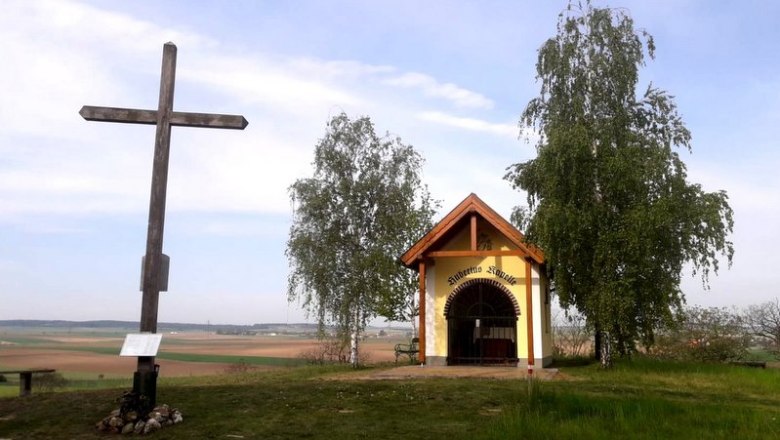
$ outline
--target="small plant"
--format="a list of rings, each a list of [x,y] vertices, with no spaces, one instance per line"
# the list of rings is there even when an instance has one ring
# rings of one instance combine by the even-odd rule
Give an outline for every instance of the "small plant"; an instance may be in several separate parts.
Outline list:
[[[146,396],[140,395],[132,391],[128,391],[123,393],[121,397],[117,399],[117,400],[120,405],[120,415],[123,416],[132,412],[139,414],[147,414],[152,408],[149,404],[149,400]]]

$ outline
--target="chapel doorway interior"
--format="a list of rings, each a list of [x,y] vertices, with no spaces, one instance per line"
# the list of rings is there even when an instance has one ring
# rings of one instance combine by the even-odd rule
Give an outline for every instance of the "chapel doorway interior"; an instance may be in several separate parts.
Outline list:
[[[516,307],[510,296],[503,288],[493,285],[486,280],[473,280],[458,288],[447,312],[448,330],[448,365],[497,365],[516,366],[518,361],[517,354],[517,315]]]

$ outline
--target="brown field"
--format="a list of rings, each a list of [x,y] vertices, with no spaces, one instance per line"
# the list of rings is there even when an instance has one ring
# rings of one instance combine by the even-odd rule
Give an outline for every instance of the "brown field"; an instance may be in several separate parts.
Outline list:
[[[316,348],[319,342],[315,339],[306,339],[298,337],[280,336],[236,336],[214,335],[182,335],[164,335],[162,349],[169,352],[222,355],[279,357],[284,358],[296,358],[302,353]],[[369,361],[376,362],[394,360],[393,345],[400,341],[393,339],[369,339],[362,343],[361,349],[368,353]]]
[[[136,368],[136,358],[127,358],[87,352],[38,348],[13,348],[11,349],[3,349],[0,355],[0,364],[3,370],[7,369],[40,368],[53,368],[60,372],[67,372],[90,373],[112,375],[131,374]],[[169,376],[204,375],[223,373],[228,368],[228,364],[201,362],[185,362],[162,359],[158,359],[157,363],[161,365],[161,374]]]
[[[111,375],[130,375],[136,368],[136,358],[118,356],[123,341],[123,337],[91,337],[83,335],[49,334],[38,336],[25,333],[26,343],[9,343],[4,341],[0,346],[0,370],[28,368],[53,368],[62,373],[89,373]],[[315,349],[318,344],[318,340],[289,336],[232,336],[198,333],[163,334],[160,353],[185,353],[189,354],[299,358],[302,353]],[[218,374],[223,373],[232,366],[228,363],[179,361],[157,358],[161,376],[188,376]],[[370,362],[394,361],[393,347],[397,339],[366,339],[361,348]],[[116,355],[77,350],[85,347],[100,347],[116,350]],[[261,369],[278,368],[270,366],[254,366]]]

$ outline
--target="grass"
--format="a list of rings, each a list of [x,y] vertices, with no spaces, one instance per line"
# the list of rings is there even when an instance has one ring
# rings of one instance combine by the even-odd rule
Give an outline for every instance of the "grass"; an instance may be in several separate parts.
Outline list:
[[[66,381],[65,386],[57,386],[53,390],[57,392],[75,392],[88,390],[109,389],[114,389],[123,387],[128,388],[132,388],[132,378],[126,375],[112,374],[102,374],[78,372],[65,372],[59,373]],[[0,382],[0,398],[7,398],[19,396],[19,374],[5,374],[7,382]],[[36,376],[33,380],[33,393],[39,393],[40,389],[36,386],[39,382],[40,378]]]
[[[11,343],[25,346],[48,345],[53,345],[64,344],[60,341],[50,339],[38,337],[12,336],[0,336],[0,340]]]
[[[459,439],[550,438],[562,439],[631,438],[645,439],[664,438],[780,438],[780,370],[765,370],[719,365],[704,365],[637,360],[619,362],[612,371],[602,371],[595,365],[564,367],[561,372],[572,380],[547,382],[507,381],[479,379],[427,379],[399,381],[324,380],[329,373],[351,371],[340,367],[298,367],[255,373],[160,379],[158,400],[181,409],[186,422],[155,434],[156,439],[224,438],[269,439],[374,439],[397,438]],[[0,438],[104,438],[93,431],[94,423],[113,409],[122,389],[39,394],[24,398],[0,398]]]
[[[636,360],[632,362],[620,362],[613,371],[604,372],[591,365],[570,372],[581,381],[569,383],[540,384],[527,399],[491,427],[487,438],[497,439],[515,437],[522,433],[524,438],[594,439],[609,438],[653,439],[660,438],[756,438],[780,438],[780,372],[776,370],[764,370],[722,365],[713,365]]]
[[[780,433],[776,411],[755,411],[751,408],[740,408],[736,410],[733,405],[724,405],[713,402],[689,402],[682,400],[669,400],[655,396],[619,395],[594,396],[583,393],[565,393],[544,391],[536,394],[528,406],[517,408],[490,430],[490,438],[502,439],[520,436],[531,439],[555,438],[562,439],[593,439],[616,438],[648,439],[667,438],[776,438]]]
[[[780,361],[780,356],[776,353],[771,352],[760,348],[756,348],[751,350],[745,360],[751,361],[755,361],[772,362]]]

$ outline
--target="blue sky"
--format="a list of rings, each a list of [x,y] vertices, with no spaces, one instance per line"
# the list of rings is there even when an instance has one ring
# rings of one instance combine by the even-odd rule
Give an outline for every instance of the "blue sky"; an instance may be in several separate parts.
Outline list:
[[[5,1],[0,20],[0,319],[138,320],[140,312],[139,272],[145,241],[154,127],[86,122],[77,113],[82,105],[156,108],[162,43],[173,41],[179,47],[175,110],[244,114],[251,124],[244,132],[177,128],[173,130],[164,251],[171,256],[170,292],[161,294],[159,321],[235,323],[302,321],[305,316],[296,303],[288,304],[285,293],[288,269],[284,249],[291,217],[287,188],[295,179],[310,175],[313,149],[331,116],[345,110],[350,116],[370,115],[379,133],[390,132],[416,147],[426,159],[423,178],[443,204],[442,215],[472,191],[508,218],[512,206],[526,200],[501,179],[508,165],[534,157],[534,146],[518,139],[517,120],[526,103],[539,92],[533,73],[537,48],[555,32],[557,16],[566,1],[378,2],[374,1],[222,2],[190,1]],[[776,249],[780,249],[780,154],[776,148],[780,121],[780,34],[780,3],[772,1],[626,1],[595,4],[626,8],[638,26],[656,38],[657,57],[641,71],[641,84],[652,83],[672,93],[693,136],[693,153],[682,152],[691,179],[710,191],[726,189],[735,212],[735,260],[731,269],[724,267],[705,293],[698,278],[685,277],[683,287],[689,303],[716,306],[756,304],[779,296]]]

